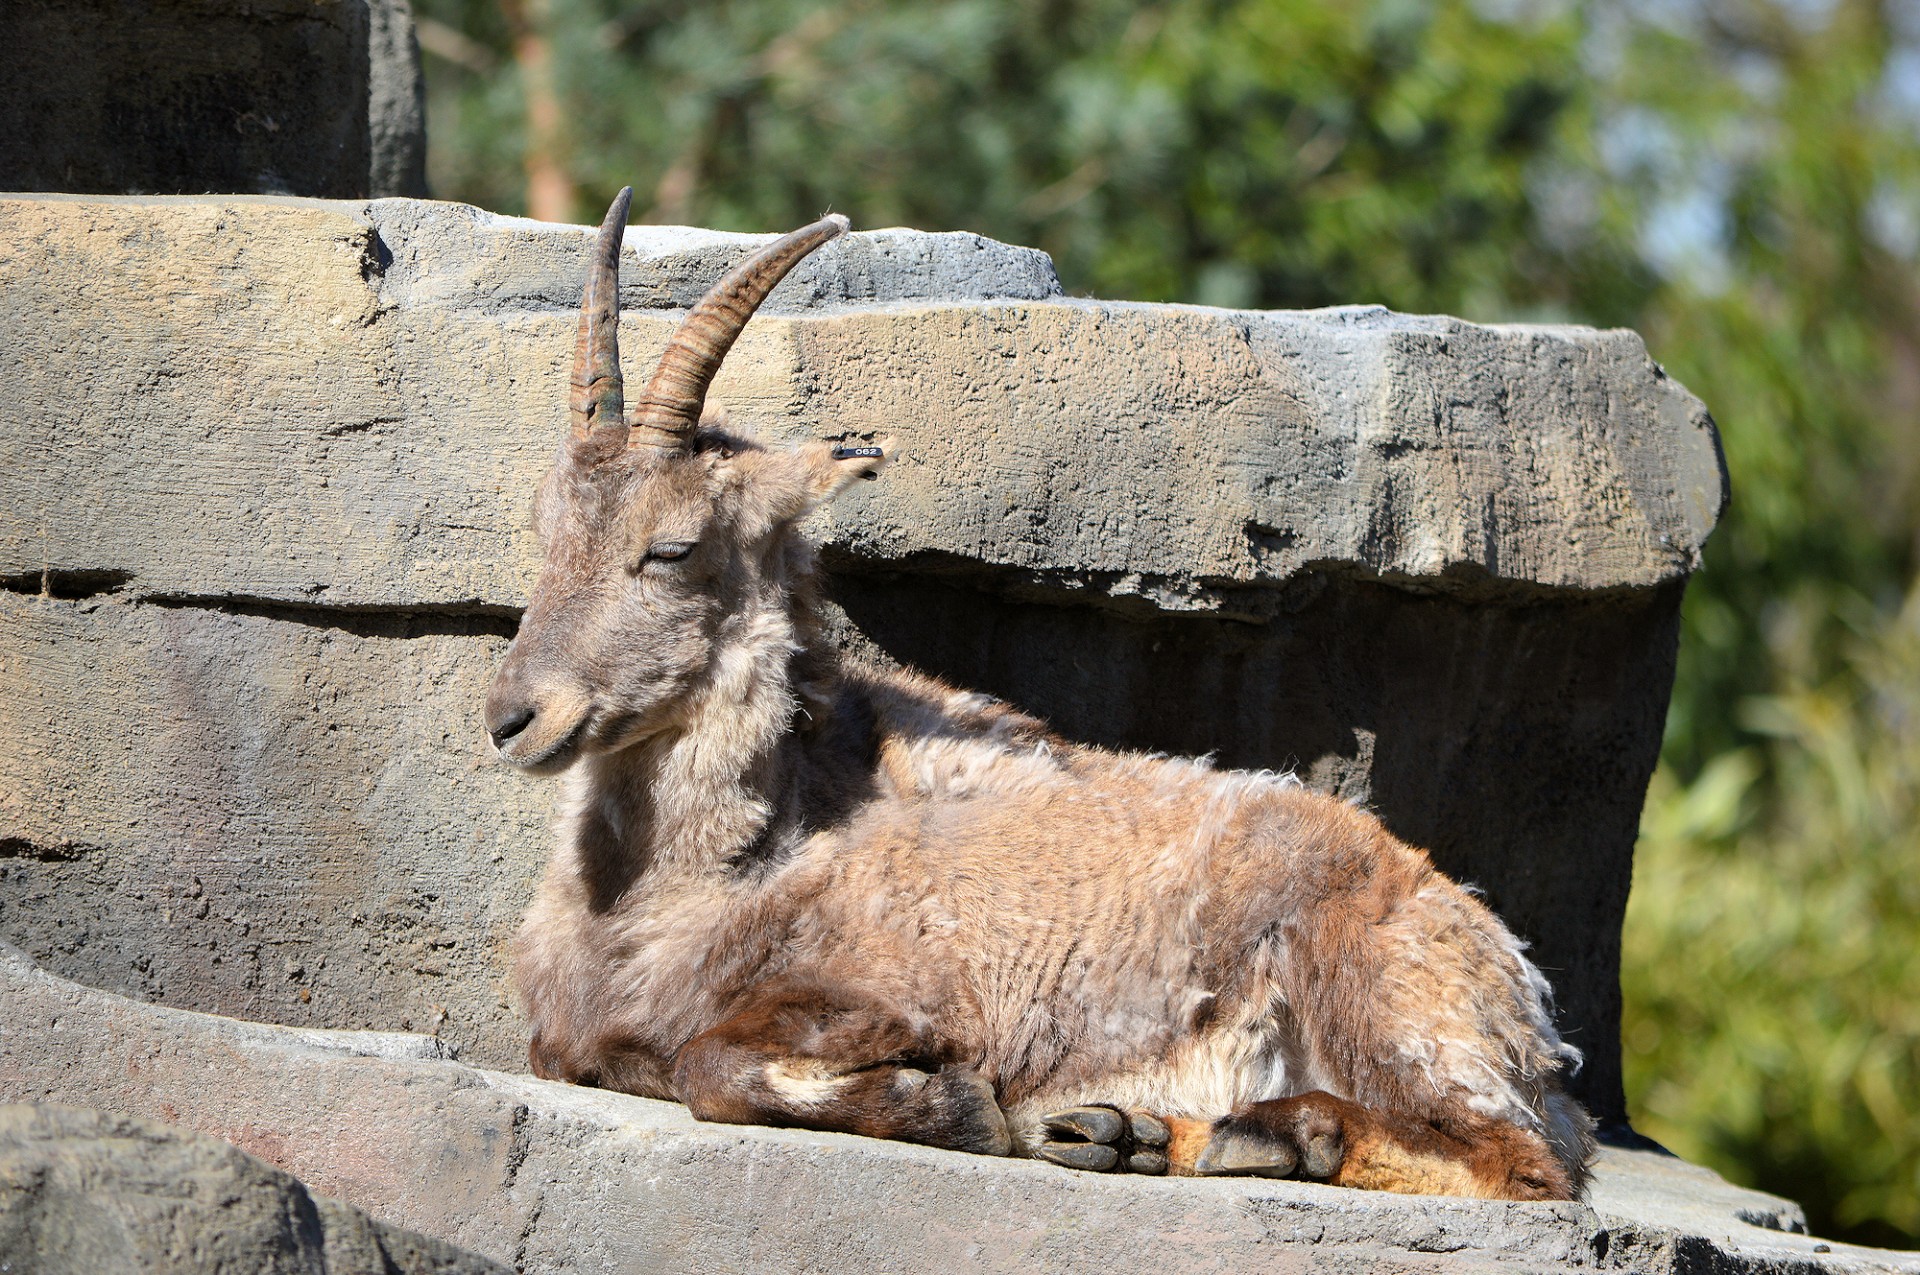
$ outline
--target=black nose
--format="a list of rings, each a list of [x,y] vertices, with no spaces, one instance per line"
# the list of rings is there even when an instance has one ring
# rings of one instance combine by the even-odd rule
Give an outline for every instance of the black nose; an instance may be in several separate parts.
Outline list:
[[[497,724],[489,724],[489,734],[496,747],[522,732],[536,715],[536,710],[528,707],[515,710]]]

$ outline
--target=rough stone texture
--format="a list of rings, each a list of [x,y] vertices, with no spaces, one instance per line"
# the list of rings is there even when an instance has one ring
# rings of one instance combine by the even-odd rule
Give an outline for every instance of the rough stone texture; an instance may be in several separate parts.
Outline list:
[[[1488,327],[1369,309],[1254,313],[1062,300],[1044,255],[967,236],[885,231],[827,246],[778,289],[715,385],[737,422],[773,434],[899,432],[909,449],[890,478],[835,506],[826,530],[848,558],[995,577],[1152,611],[1263,619],[1300,575],[1360,575],[1429,591],[1481,596],[1644,589],[1685,579],[1725,497],[1715,438],[1702,406],[1655,367],[1632,332]],[[533,562],[519,509],[552,453],[587,232],[409,200],[347,205],[285,200],[35,200],[0,202],[9,327],[61,361],[8,355],[27,383],[7,387],[19,440],[46,469],[12,476],[45,515],[0,527],[15,563],[36,547],[83,553],[139,575],[147,592],[216,592],[332,605],[519,604]],[[677,228],[634,228],[623,295],[628,364],[643,371],[683,307],[757,240]],[[110,498],[90,516],[44,508],[69,479]]]
[[[8,56],[0,62],[0,189],[114,193],[192,194],[209,191],[352,197],[424,194],[424,102],[411,19],[405,0],[10,0],[5,9]]]
[[[427,195],[425,83],[410,7],[406,0],[369,0],[369,177],[366,192],[372,196],[423,198]]]
[[[525,1032],[508,1007],[502,952],[528,899],[545,838],[546,792],[489,763],[469,716],[507,642],[511,622],[353,612],[324,622],[236,607],[128,605],[112,597],[73,602],[0,593],[0,681],[15,704],[0,714],[21,735],[0,747],[0,772],[19,782],[0,786],[0,932],[56,965],[147,998],[286,1023],[440,1030],[472,1056],[500,1066],[522,1066]]]
[[[772,437],[899,435],[903,460],[819,519],[849,644],[921,665],[1048,715],[1075,737],[1289,768],[1362,801],[1490,897],[1554,979],[1568,1036],[1588,1053],[1582,1093],[1603,1118],[1619,1121],[1617,949],[1638,810],[1660,740],[1682,587],[1725,496],[1712,422],[1628,332],[1475,325],[1366,309],[1261,314],[1064,299],[1045,256],[973,237],[882,230],[832,243],[785,282],[736,348],[713,393],[738,423]],[[0,201],[0,582],[0,771],[18,781],[0,792],[0,930],[61,973],[140,996],[299,1024],[433,1029],[479,1064],[517,1068],[524,1042],[505,1007],[500,950],[547,848],[537,825],[549,791],[485,766],[477,705],[535,570],[524,511],[555,445],[588,232],[410,200],[48,199]],[[630,231],[623,294],[628,369],[640,376],[682,307],[759,239],[684,229]]]
[[[215,1271],[267,1275],[504,1275],[506,1267],[436,1240],[378,1222],[350,1205],[311,1195],[299,1181],[222,1142],[155,1122],[78,1107],[22,1104],[0,1107],[0,1268],[16,1275],[97,1275],[137,1271],[149,1275],[206,1275]]]
[[[681,1107],[476,1069],[446,1058],[430,1037],[274,1028],[134,1002],[51,977],[0,945],[0,997],[8,1006],[8,1031],[0,1037],[0,1099],[85,1103],[195,1129],[227,1141],[372,1214],[528,1271],[863,1272],[941,1270],[1033,1272],[1387,1271],[1882,1272],[1920,1272],[1920,1257],[1833,1245],[1819,1250],[1796,1206],[1650,1152],[1604,1151],[1590,1203],[1545,1205],[1388,1196],[1294,1182],[1118,1178],[830,1134],[695,1124]]]

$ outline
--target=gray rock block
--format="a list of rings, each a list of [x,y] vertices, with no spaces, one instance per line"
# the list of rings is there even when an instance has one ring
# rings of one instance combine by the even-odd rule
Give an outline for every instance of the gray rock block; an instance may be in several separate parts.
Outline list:
[[[1605,1120],[1625,1120],[1617,1060],[1618,940],[1641,798],[1659,747],[1684,585],[1726,494],[1712,421],[1627,332],[1475,325],[1368,309],[1256,313],[1064,299],[1045,256],[971,237],[884,230],[831,244],[785,282],[737,345],[712,397],[763,437],[897,435],[902,460],[817,520],[849,644],[1008,698],[1082,739],[1300,771],[1318,785],[1367,803],[1450,872],[1482,887],[1557,984],[1564,1030],[1588,1055],[1581,1094]],[[587,232],[411,200],[43,199],[0,200],[0,435],[11,461],[0,472],[0,682],[30,690],[0,698],[0,766],[23,777],[0,811],[0,928],[64,974],[196,1007],[336,1028],[438,1024],[478,1062],[513,1066],[522,1044],[503,1006],[501,945],[546,846],[535,826],[548,795],[484,767],[477,704],[536,568],[525,510],[557,442]],[[680,228],[628,232],[623,332],[630,376],[640,378],[685,304],[758,240]]]
[[[517,925],[543,857],[546,793],[491,765],[469,718],[508,642],[499,623],[352,613],[322,624],[255,611],[31,598],[0,591],[0,683],[10,687],[3,719],[23,732],[0,747],[0,932],[67,970],[149,999],[298,1025],[434,1030],[475,1059],[497,1067],[524,1066],[524,1030],[510,1009],[501,952]]]
[[[18,1275],[204,1275],[211,1272],[358,1275],[502,1275],[506,1267],[436,1240],[381,1223],[349,1205],[310,1194],[299,1181],[222,1142],[147,1120],[74,1106],[21,1104],[0,1106],[0,1268]]]
[[[527,1271],[870,1272],[921,1270],[1102,1272],[1218,1271],[1667,1272],[1920,1272],[1916,1256],[1826,1244],[1806,1235],[1797,1207],[1649,1152],[1604,1151],[1587,1204],[1523,1204],[1383,1195],[1288,1181],[1112,1177],[832,1134],[697,1124],[678,1106],[481,1070],[437,1056],[433,1042],[389,1035],[294,1031],[133,1002],[52,977],[0,946],[0,995],[9,1028],[0,1038],[0,1099],[85,1103],[189,1127],[233,1143],[319,1189],[380,1217]]]
[[[348,197],[367,194],[370,162],[368,0],[251,0],[244,4],[206,0],[18,0],[8,5],[8,56],[0,65],[0,189],[118,193],[258,192]]]
[[[1043,255],[963,236],[884,231],[828,246],[772,295],[768,317],[751,324],[713,392],[741,426],[769,435],[898,433],[905,453],[888,478],[835,505],[820,529],[845,561],[985,575],[1138,613],[1197,613],[1258,623],[1302,577],[1353,576],[1468,598],[1649,589],[1686,578],[1725,498],[1715,435],[1702,405],[1658,370],[1632,332],[1488,327],[1368,309],[1261,314],[1064,300]],[[527,497],[554,448],[587,232],[407,200],[349,206],[299,201],[0,201],[11,312],[7,398],[26,465],[7,481],[25,504],[0,530],[0,571],[116,556],[144,593],[198,592],[346,606],[519,605],[534,565],[521,531]],[[758,240],[689,229],[629,231],[627,360],[639,377],[674,325],[656,310],[684,304]],[[94,286],[110,262],[120,283]]]
[[[366,193],[376,198],[396,197],[423,198],[427,195],[425,85],[411,11],[406,0],[368,0],[369,78],[369,175]]]
[[[378,265],[377,292],[385,305],[410,309],[443,307],[467,314],[551,312],[574,323],[595,230],[503,216],[464,205],[406,199],[372,201],[361,213],[375,231],[371,248]],[[1041,251],[1011,246],[968,233],[885,229],[860,232],[831,242],[802,262],[770,296],[759,313],[775,315],[851,305],[924,301],[1045,300],[1062,295],[1050,257]],[[775,237],[669,226],[633,226],[625,233],[621,285],[622,310],[685,309],[697,301],[713,281]]]

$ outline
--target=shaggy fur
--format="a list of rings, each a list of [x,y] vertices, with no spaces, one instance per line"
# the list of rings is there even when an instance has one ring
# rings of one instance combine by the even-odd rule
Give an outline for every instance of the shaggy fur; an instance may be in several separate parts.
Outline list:
[[[685,1102],[698,1118],[827,1129],[1095,1167],[1298,1175],[1378,1189],[1529,1199],[1577,1197],[1590,1153],[1589,1119],[1559,1086],[1576,1055],[1553,1031],[1544,981],[1497,918],[1367,813],[1305,789],[1290,776],[1213,770],[1205,761],[1111,752],[1063,740],[1015,709],[923,676],[850,662],[823,641],[816,619],[814,558],[796,520],[881,462],[816,445],[770,452],[708,420],[684,448],[607,446],[596,434],[570,438],[536,501],[546,567],[488,703],[488,721],[505,758],[538,773],[564,772],[557,849],[514,949],[536,1074]]]

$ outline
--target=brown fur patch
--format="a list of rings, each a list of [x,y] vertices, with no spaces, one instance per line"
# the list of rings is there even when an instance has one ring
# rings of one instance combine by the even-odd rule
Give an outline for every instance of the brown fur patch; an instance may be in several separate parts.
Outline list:
[[[1213,1134],[1259,1135],[1292,1151],[1302,1165],[1300,1176],[1307,1176],[1308,1146],[1317,1138],[1337,1146],[1338,1165],[1325,1180],[1334,1185],[1411,1194],[1437,1194],[1511,1200],[1562,1200],[1575,1198],[1574,1185],[1544,1138],[1506,1123],[1466,1115],[1421,1122],[1393,1117],[1320,1091],[1292,1098],[1260,1103],[1217,1123]]]
[[[1168,1154],[1170,1172],[1176,1175],[1192,1175],[1195,1161],[1212,1138],[1215,1120],[1174,1117],[1163,1119],[1170,1131]]]
[[[1010,1145],[1006,1124],[988,1084],[972,1070],[931,1057],[929,1036],[879,1006],[805,986],[786,986],[755,994],[736,1014],[687,1043],[674,1065],[674,1091],[698,1119],[747,1124],[769,1124],[844,1132],[988,1154],[1005,1154]]]

